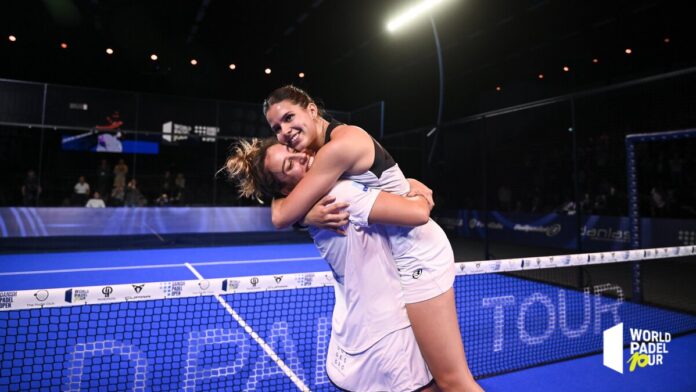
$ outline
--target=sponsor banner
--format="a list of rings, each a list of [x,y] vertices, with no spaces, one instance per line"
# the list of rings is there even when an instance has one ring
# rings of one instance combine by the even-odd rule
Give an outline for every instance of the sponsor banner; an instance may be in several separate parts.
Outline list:
[[[612,250],[625,250],[630,248],[631,237],[628,218],[620,217],[612,217],[592,215],[582,217],[580,231],[583,250],[597,251]],[[575,217],[571,217],[574,221],[572,225],[576,225]],[[574,239],[573,246],[578,242]]]
[[[481,212],[473,210],[461,210],[458,222],[462,222],[457,234],[473,238],[485,238],[487,230],[491,240],[530,245],[567,248],[575,242],[572,217],[562,216],[555,214],[542,215],[534,214],[505,214],[497,212],[489,212],[487,217]]]
[[[9,291],[0,291],[0,311],[11,310],[96,304],[203,296],[209,296],[220,294],[247,293],[251,292],[319,287],[333,285],[333,274],[324,272],[277,275],[255,276],[162,282],[155,282],[67,288],[61,288]]]
[[[0,209],[0,237],[15,238],[76,236],[151,235],[154,231],[160,235],[183,233],[227,233],[272,232],[277,231],[272,224],[270,208],[264,207],[164,207],[120,208],[45,208],[7,207]]]
[[[648,247],[683,246],[696,245],[696,220],[676,219],[643,219],[641,229],[641,247]]]
[[[521,271],[535,269],[558,268],[576,266],[592,265],[623,262],[660,259],[691,255],[696,255],[696,246],[691,246],[656,248],[620,251],[614,251],[578,254],[545,256],[496,260],[464,262],[457,263],[456,275],[469,275],[500,272]]]
[[[435,219],[446,231],[470,238],[486,238],[486,227],[491,240],[526,245],[560,248],[573,250],[577,249],[577,234],[578,220],[576,216],[549,214],[502,213],[494,211],[489,212],[486,219],[483,212],[474,210],[442,211]],[[618,251],[630,249],[631,236],[628,218],[591,215],[581,217],[579,226],[582,250],[589,251]],[[665,219],[659,218],[641,218],[641,247],[647,248],[696,245],[696,220]]]

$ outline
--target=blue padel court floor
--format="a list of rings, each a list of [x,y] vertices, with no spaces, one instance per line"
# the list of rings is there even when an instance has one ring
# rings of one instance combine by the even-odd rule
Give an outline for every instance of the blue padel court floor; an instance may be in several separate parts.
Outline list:
[[[329,271],[328,267],[312,244],[246,246],[110,251],[0,255],[0,291],[138,283],[196,279],[191,271],[185,267],[184,263],[190,263],[206,278],[219,278],[240,276]],[[674,338],[665,357],[663,365],[641,368],[629,373],[627,363],[624,373],[620,374],[603,366],[601,354],[582,357],[481,379],[479,384],[489,391],[696,391],[696,333]],[[625,358],[630,356],[626,349]]]
[[[328,271],[328,266],[321,258],[313,244],[287,244],[280,245],[157,249],[139,250],[49,253],[8,255],[0,255],[0,290],[22,290],[69,287],[107,285],[197,279],[185,266],[184,262],[192,264],[207,279],[239,276]]]

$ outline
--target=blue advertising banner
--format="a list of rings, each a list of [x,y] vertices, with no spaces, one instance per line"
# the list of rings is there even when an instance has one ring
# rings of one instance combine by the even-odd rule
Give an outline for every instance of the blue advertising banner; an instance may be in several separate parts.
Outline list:
[[[251,232],[272,232],[277,230],[272,224],[270,208],[262,207],[205,207],[201,208],[183,207],[113,208],[0,208],[0,238],[54,237],[63,236],[96,236],[165,234],[188,233],[228,233]]]
[[[641,233],[641,247],[657,247],[661,246],[692,245],[696,245],[696,220],[676,219],[643,219],[641,223],[642,224]]]
[[[547,214],[503,213],[491,210],[486,218],[483,212],[474,210],[443,211],[435,218],[442,227],[450,233],[467,238],[475,238],[484,239],[486,235],[486,226],[491,241],[574,250],[578,248],[578,221],[576,216],[562,215],[553,213]],[[580,218],[579,232],[583,251],[625,250],[630,248],[630,234],[628,217],[589,215]],[[691,220],[652,218],[641,218],[641,247],[679,246],[696,244],[696,221]]]

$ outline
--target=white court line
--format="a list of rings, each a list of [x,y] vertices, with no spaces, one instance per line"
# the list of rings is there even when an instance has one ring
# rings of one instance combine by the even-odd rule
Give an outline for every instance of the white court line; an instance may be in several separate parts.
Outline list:
[[[189,263],[180,263],[176,264],[166,264],[144,265],[131,266],[111,267],[78,268],[70,269],[42,270],[17,271],[13,272],[1,272],[0,276],[32,275],[58,273],[85,272],[108,271],[144,269],[172,268],[184,266]],[[320,257],[308,257],[304,258],[285,258],[269,259],[247,260],[221,261],[206,262],[190,263],[191,265],[200,266],[227,265],[254,263],[268,263],[286,261],[297,261],[324,260]]]
[[[244,321],[219,294],[214,294],[215,297],[226,310],[233,318],[251,337],[281,369],[285,375],[289,377],[293,383],[297,386],[300,391],[305,391],[310,392],[310,390],[288,366],[284,363],[267,343]],[[201,274],[189,263],[185,263],[185,266],[200,280],[204,280]]]

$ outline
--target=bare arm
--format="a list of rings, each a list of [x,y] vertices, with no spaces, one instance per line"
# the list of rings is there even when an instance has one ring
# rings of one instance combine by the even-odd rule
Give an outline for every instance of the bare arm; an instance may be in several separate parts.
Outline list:
[[[383,224],[403,226],[419,226],[428,222],[430,213],[432,207],[424,196],[420,195],[412,197],[405,197],[385,192],[380,192],[370,212],[368,220],[370,224]]]
[[[272,222],[276,228],[285,228],[302,218],[332,187],[343,173],[360,172],[367,170],[374,159],[374,151],[371,138],[367,133],[359,128],[350,126],[342,126],[340,131],[336,129],[334,139],[322,147],[316,155],[312,168],[285,199],[274,200],[272,207]]]
[[[336,197],[327,195],[318,202],[306,215],[303,222],[304,224],[324,229],[334,230],[340,232],[342,227],[348,223],[349,214],[345,211],[349,203],[340,202],[334,203]],[[407,179],[410,186],[410,193],[406,196],[422,196],[428,203],[431,210],[434,205],[432,194],[432,190],[422,183],[414,179]],[[406,214],[410,212],[418,214],[422,211],[415,210],[413,211],[407,211]],[[400,225],[402,224],[397,222],[392,224]],[[409,223],[403,223],[406,225],[412,225]]]

